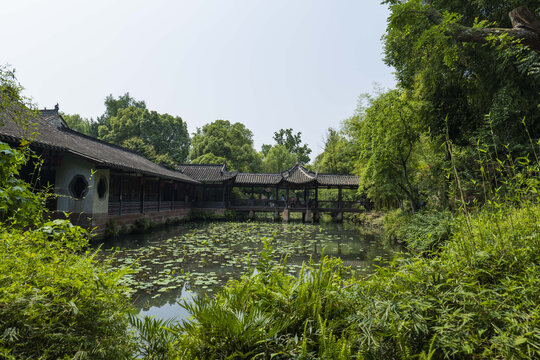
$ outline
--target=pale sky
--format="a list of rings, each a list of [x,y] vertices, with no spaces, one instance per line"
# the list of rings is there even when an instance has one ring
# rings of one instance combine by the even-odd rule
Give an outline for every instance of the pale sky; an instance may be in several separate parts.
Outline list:
[[[191,133],[204,124],[220,119],[244,123],[254,134],[255,146],[258,151],[263,143],[273,143],[272,134],[282,128],[293,128],[313,150],[312,158],[322,151],[324,136],[328,127],[338,127],[341,121],[352,115],[360,94],[373,91],[375,83],[388,89],[396,85],[391,69],[383,63],[381,36],[385,33],[388,10],[376,0],[140,0],[41,0],[4,1],[1,8],[0,32],[1,36],[0,64],[9,64],[16,69],[17,78],[40,108],[51,108],[58,102],[62,112],[95,118],[104,112],[103,100],[109,93],[118,96],[128,92],[138,100],[144,100],[149,109],[183,117]]]

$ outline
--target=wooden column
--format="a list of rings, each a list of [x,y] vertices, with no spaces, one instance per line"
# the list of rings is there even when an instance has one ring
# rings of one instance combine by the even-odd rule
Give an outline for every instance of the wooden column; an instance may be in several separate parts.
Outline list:
[[[141,176],[141,182],[140,199],[140,213],[144,214],[144,197],[145,193],[144,184],[144,176]]]
[[[318,187],[316,187],[315,190],[315,199],[313,219],[314,222],[319,222],[319,213],[318,196]]]
[[[158,212],[162,211],[161,210],[161,200],[162,196],[161,196],[162,191],[161,186],[161,179],[158,179]]]
[[[174,210],[174,207],[175,199],[177,191],[177,187],[178,185],[173,180],[172,184],[172,188],[171,197],[172,197],[171,202],[171,210]]]
[[[119,176],[120,180],[120,186],[119,203],[119,215],[122,215],[123,209],[123,179],[122,175]]]
[[[343,219],[343,213],[341,210],[343,206],[342,201],[342,187],[338,187],[338,206],[337,221],[341,222]]]
[[[224,209],[225,208],[227,207],[225,202],[226,194],[226,190],[227,188],[226,184],[223,184],[222,199]]]

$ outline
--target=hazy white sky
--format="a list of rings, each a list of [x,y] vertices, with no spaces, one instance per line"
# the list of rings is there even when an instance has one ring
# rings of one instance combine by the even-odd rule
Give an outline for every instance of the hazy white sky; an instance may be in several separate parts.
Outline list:
[[[40,108],[50,108],[59,102],[61,111],[94,118],[104,112],[103,100],[109,93],[117,96],[129,91],[137,100],[145,100],[149,109],[180,116],[187,122],[190,131],[219,118],[243,123],[253,131],[257,150],[264,143],[272,143],[273,132],[283,128],[291,128],[302,133],[303,140],[318,154],[322,149],[327,127],[336,127],[354,112],[359,94],[372,91],[375,82],[384,87],[394,87],[393,71],[382,62],[381,38],[386,28],[387,9],[376,0],[122,0],[42,0],[18,0],[5,2],[1,9],[0,33],[2,37],[0,52],[0,64],[10,64],[15,68],[18,79]]]

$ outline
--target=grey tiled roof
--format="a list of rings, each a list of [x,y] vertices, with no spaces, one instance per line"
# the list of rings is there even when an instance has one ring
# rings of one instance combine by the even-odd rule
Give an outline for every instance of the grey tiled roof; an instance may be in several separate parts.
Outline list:
[[[69,153],[88,160],[98,165],[169,179],[193,183],[199,182],[184,174],[168,169],[156,164],[140,155],[127,149],[101,141],[77,132],[68,128],[57,110],[47,110],[38,116],[34,116],[30,121],[35,124],[36,135],[31,145],[42,148],[46,148]],[[29,132],[24,130],[12,120],[8,111],[4,111],[0,116],[0,139],[9,142],[15,142],[30,136]]]
[[[335,187],[339,186],[354,187],[359,185],[359,177],[352,175],[339,175],[321,174],[315,173],[304,168],[302,165],[297,164],[290,169],[281,173],[238,173],[235,180],[235,184],[242,185],[288,185],[286,184],[296,185],[311,184],[321,186],[330,186]]]
[[[281,173],[283,178],[284,182],[288,182],[294,184],[305,184],[315,182],[317,178],[317,174],[311,172],[300,165],[297,164],[290,169],[286,171]]]
[[[180,164],[177,168],[178,171],[198,181],[205,183],[210,183],[223,182],[234,178],[237,174],[237,172],[231,172],[227,171],[226,164]]]
[[[351,186],[355,187],[359,186],[360,177],[352,175],[340,175],[322,174],[318,174],[317,180],[320,185],[325,186]]]
[[[235,180],[235,184],[248,185],[254,184],[261,185],[275,185],[281,182],[282,178],[281,173],[238,173],[238,174]]]

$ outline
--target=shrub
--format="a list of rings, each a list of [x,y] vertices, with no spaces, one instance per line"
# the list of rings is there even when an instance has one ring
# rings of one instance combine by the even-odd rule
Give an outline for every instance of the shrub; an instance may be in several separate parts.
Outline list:
[[[36,230],[20,230],[0,231],[0,318],[0,353],[9,358],[55,359],[69,357],[96,359],[116,359],[128,357],[132,346],[128,328],[127,315],[131,308],[127,298],[118,284],[123,273],[111,271],[97,264],[93,254],[84,251],[87,241],[86,231],[63,220],[56,220],[44,224]]]
[[[104,234],[105,238],[112,238],[116,237],[121,233],[121,229],[118,225],[114,219],[109,219],[105,225],[105,229]]]

